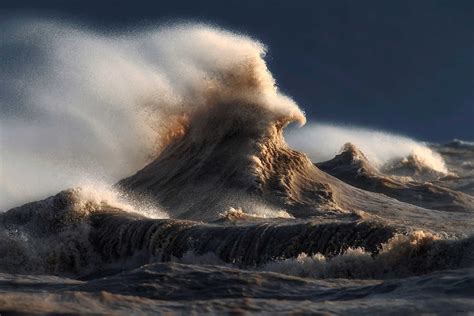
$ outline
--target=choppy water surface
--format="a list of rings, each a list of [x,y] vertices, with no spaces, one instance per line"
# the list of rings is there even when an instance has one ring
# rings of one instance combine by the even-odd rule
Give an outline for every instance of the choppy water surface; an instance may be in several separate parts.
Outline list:
[[[306,123],[304,114],[292,99],[280,93],[264,60],[265,46],[253,39],[203,25],[178,25],[121,35],[103,35],[51,22],[6,22],[0,53],[7,54],[11,48],[34,52],[25,62],[36,72],[32,74],[20,67],[9,73],[12,97],[1,104],[17,104],[2,109],[2,176],[0,187],[5,212],[0,213],[0,313],[96,313],[100,314],[203,313],[306,313],[365,314],[474,313],[474,143],[457,140],[447,144],[425,144],[405,137],[358,129],[311,125],[290,132],[285,140],[284,128],[292,122]],[[25,89],[16,95],[15,83],[22,82]]]

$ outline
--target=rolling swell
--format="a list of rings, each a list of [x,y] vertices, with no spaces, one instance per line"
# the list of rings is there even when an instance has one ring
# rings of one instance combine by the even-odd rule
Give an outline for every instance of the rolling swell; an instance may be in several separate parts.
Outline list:
[[[304,254],[294,258],[270,262],[264,266],[262,270],[284,273],[303,277],[322,278],[349,278],[372,279],[399,278],[427,274],[434,271],[465,268],[472,268],[474,264],[474,237],[455,240],[441,239],[433,234],[417,231],[406,235],[397,235],[388,242],[382,245],[380,250],[375,256],[360,249],[350,249],[342,255],[334,258],[328,258],[319,254],[311,256]]]
[[[27,204],[0,215],[2,229],[0,271],[12,273],[46,273],[62,275],[82,275],[94,273],[110,266],[120,270],[156,261],[163,262],[174,260],[190,252],[200,255],[212,253],[223,262],[235,264],[244,267],[252,267],[275,259],[295,257],[302,252],[310,254],[321,253],[328,256],[335,256],[342,253],[349,248],[360,247],[371,253],[376,253],[379,246],[401,230],[375,222],[355,221],[336,221],[326,223],[322,221],[294,223],[285,221],[265,223],[249,223],[241,225],[225,224],[208,224],[200,222],[171,219],[153,219],[145,216],[137,209],[125,208],[127,205],[91,195],[83,189],[74,189],[61,192],[57,195],[44,200]]]
[[[90,278],[138,267],[148,263],[177,261],[194,264],[210,263],[220,265],[230,265],[243,269],[271,271],[314,278],[390,278],[424,274],[439,270],[473,267],[474,262],[474,237],[454,240],[447,240],[431,233],[387,225],[382,222],[348,219],[344,220],[320,220],[290,221],[286,219],[248,223],[233,223],[216,224],[174,219],[152,219],[132,211],[125,211],[104,201],[97,203],[90,200],[80,201],[76,190],[63,192],[52,198],[14,209],[2,215],[2,229],[0,272],[13,273],[43,273]]]
[[[311,223],[271,223],[251,224],[239,226],[202,224],[190,221],[137,219],[131,218],[121,213],[110,214],[104,213],[92,215],[92,225],[95,229],[91,233],[91,242],[104,259],[113,262],[138,255],[143,257],[144,263],[155,261],[170,261],[174,258],[180,258],[189,252],[199,255],[213,254],[223,262],[234,264],[241,267],[254,267],[273,260],[297,257],[301,253],[314,254],[318,253],[331,257],[344,253],[349,248],[361,248],[370,253],[377,253],[381,245],[389,240],[399,229],[374,222],[355,221],[351,222]]]
[[[426,274],[434,271],[470,267],[474,266],[474,237],[455,240],[443,239],[434,234],[421,231],[411,231],[371,221],[347,221],[287,223],[264,223],[236,226],[203,224],[189,221],[171,220],[155,220],[131,218],[120,213],[108,214],[93,214],[91,240],[95,249],[102,257],[105,262],[119,262],[124,259],[135,258],[135,263],[178,261],[189,263],[231,264],[239,268],[271,271],[300,276],[318,278],[393,278]]]

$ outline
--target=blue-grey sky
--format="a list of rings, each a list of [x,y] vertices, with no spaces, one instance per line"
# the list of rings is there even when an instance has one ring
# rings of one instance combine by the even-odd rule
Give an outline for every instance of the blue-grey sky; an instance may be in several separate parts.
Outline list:
[[[94,28],[108,31],[176,19],[208,22],[253,36],[269,46],[268,63],[282,90],[293,97],[305,111],[309,120],[337,122],[384,129],[401,133],[423,140],[445,141],[455,138],[474,140],[474,1],[283,1],[218,0],[192,1],[136,1],[44,0],[38,1],[2,0],[0,4],[0,17],[27,14],[66,19],[87,24]]]

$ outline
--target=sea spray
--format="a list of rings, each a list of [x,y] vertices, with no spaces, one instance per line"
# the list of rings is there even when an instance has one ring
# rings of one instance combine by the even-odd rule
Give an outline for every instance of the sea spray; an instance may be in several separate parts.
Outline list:
[[[308,154],[314,162],[321,162],[331,159],[338,154],[346,143],[351,143],[361,150],[367,157],[371,163],[380,168],[387,164],[404,159],[409,156],[414,156],[424,165],[442,174],[448,174],[447,167],[441,155],[431,149],[425,144],[405,136],[398,135],[380,130],[324,123],[310,123],[301,129],[292,129],[286,132],[286,136],[287,140],[292,147]]]
[[[239,112],[238,103],[254,103],[267,108],[273,119],[290,118],[304,123],[304,115],[291,99],[279,93],[274,80],[263,59],[266,49],[264,45],[251,38],[201,24],[184,24],[144,29],[121,34],[103,34],[57,22],[31,19],[11,20],[3,21],[1,27],[3,31],[0,43],[0,59],[9,60],[8,67],[1,75],[2,88],[9,92],[1,95],[0,148],[2,158],[0,188],[1,199],[0,210],[51,194],[64,188],[76,186],[80,179],[101,179],[110,184],[142,167],[175,137],[181,135],[186,128],[188,119],[196,113],[217,105]],[[10,54],[13,47],[16,54]]]

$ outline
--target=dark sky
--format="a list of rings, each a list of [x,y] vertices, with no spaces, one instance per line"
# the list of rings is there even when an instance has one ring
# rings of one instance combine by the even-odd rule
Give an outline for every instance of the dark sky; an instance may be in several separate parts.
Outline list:
[[[178,19],[208,22],[255,37],[269,46],[268,63],[282,90],[293,97],[306,112],[309,120],[339,122],[386,129],[424,140],[445,141],[455,138],[474,140],[474,1],[298,1],[294,0],[278,1],[219,0],[205,1],[126,1],[2,0],[0,4],[1,16],[27,13],[68,19],[74,22],[85,22],[95,28],[107,30]]]

